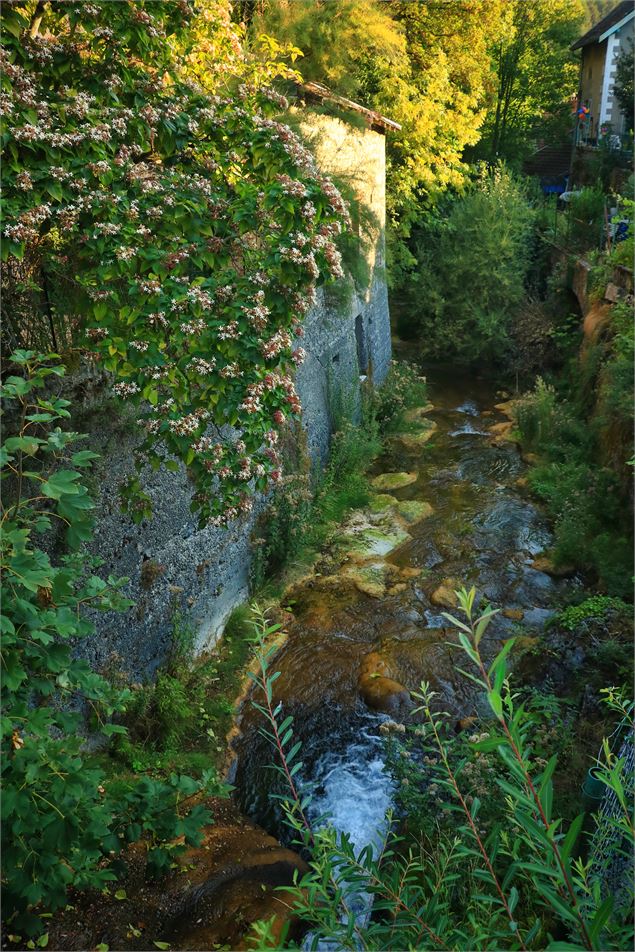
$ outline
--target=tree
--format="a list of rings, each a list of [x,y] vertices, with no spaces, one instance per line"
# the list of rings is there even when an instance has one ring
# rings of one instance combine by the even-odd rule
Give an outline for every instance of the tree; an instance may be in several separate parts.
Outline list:
[[[403,125],[400,132],[390,132],[387,141],[387,206],[389,225],[389,279],[399,285],[412,261],[406,242],[413,223],[447,187],[461,187],[468,171],[463,161],[464,149],[477,143],[492,82],[489,44],[499,36],[505,0],[419,0],[387,3],[375,0],[268,0],[251,22],[252,36],[264,31],[300,48],[304,55],[299,65],[304,78],[321,81],[341,93],[383,113]]]
[[[407,70],[406,43],[403,31],[394,19],[389,5],[373,0],[339,0],[335,3],[324,0],[266,0],[250,21],[253,37],[263,32],[273,36],[280,42],[292,44],[303,52],[300,68],[304,80],[321,82],[339,94],[353,99],[372,109],[379,86],[390,74],[400,76]]]
[[[501,39],[492,46],[497,83],[495,98],[487,118],[480,155],[484,155],[493,162],[499,159],[517,160],[533,148],[537,137],[557,141],[566,131],[570,122],[571,100],[577,90],[578,66],[569,46],[579,34],[584,13],[580,0],[509,0],[504,9],[505,26]]]
[[[477,362],[500,363],[507,355],[511,321],[524,296],[524,278],[530,262],[530,235],[533,213],[524,188],[503,168],[489,173],[483,172],[463,195],[446,199],[418,230],[412,244],[417,263],[410,280],[407,293],[409,332],[415,334],[424,355],[471,364]]]

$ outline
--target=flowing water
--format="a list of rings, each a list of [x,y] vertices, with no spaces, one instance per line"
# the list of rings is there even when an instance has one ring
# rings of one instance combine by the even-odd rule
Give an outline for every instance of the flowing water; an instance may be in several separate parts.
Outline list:
[[[295,736],[303,742],[301,780],[313,790],[311,818],[349,835],[356,849],[378,843],[385,831],[385,815],[392,802],[393,782],[385,770],[381,726],[389,714],[370,709],[360,695],[360,675],[370,656],[395,681],[413,691],[424,678],[439,695],[441,705],[458,719],[481,709],[469,682],[456,670],[465,662],[447,643],[452,637],[434,593],[442,582],[472,585],[495,606],[507,609],[511,617],[497,616],[484,643],[485,654],[493,654],[510,634],[538,634],[574,581],[558,581],[532,567],[532,560],[549,546],[551,537],[543,512],[522,493],[523,462],[513,442],[495,442],[488,428],[506,419],[495,407],[497,396],[485,382],[438,375],[428,377],[429,396],[434,408],[425,415],[437,428],[426,444],[413,446],[413,441],[394,439],[371,473],[417,473],[406,486],[388,490],[398,501],[415,500],[431,504],[432,514],[407,527],[407,537],[396,547],[379,539],[365,565],[379,581],[379,589],[364,592],[338,554],[326,552],[314,575],[292,592],[294,620],[273,666],[282,673],[275,683],[275,697],[294,718]],[[278,837],[289,839],[270,795],[278,786],[278,775],[269,768],[273,752],[259,733],[260,717],[246,702],[240,719],[233,778],[240,809]],[[391,701],[386,708],[398,721],[408,718],[406,713]],[[353,515],[350,524],[368,525],[372,512]]]

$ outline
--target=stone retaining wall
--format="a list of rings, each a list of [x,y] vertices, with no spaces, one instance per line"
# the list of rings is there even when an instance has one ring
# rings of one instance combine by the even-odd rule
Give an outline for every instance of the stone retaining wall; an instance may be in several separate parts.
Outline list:
[[[134,421],[95,398],[95,387],[87,385],[86,410],[77,427],[89,432],[91,446],[103,455],[93,474],[97,508],[96,534],[89,553],[103,559],[102,573],[129,577],[127,592],[137,604],[123,615],[95,614],[96,636],[81,644],[80,650],[98,669],[124,669],[135,679],[149,677],[170,651],[175,623],[193,627],[197,652],[214,645],[231,610],[248,596],[251,554],[250,534],[264,503],[261,499],[250,519],[226,530],[200,529],[190,511],[191,488],[183,467],[176,474],[161,470],[147,474],[144,487],[154,501],[154,519],[136,526],[119,509],[118,486],[133,469],[133,454],[138,435]],[[344,172],[353,177],[359,198],[370,206],[378,225],[366,249],[373,276],[366,293],[352,293],[347,304],[334,305],[332,293],[319,292],[317,304],[306,318],[303,345],[308,355],[297,376],[309,451],[316,462],[323,463],[327,455],[333,420],[334,395],[343,391],[352,395],[352,406],[359,392],[360,375],[381,383],[388,370],[391,353],[389,313],[384,271],[385,179],[385,139],[381,133],[349,126],[339,118],[308,114],[303,121],[311,131],[320,165],[327,171]]]

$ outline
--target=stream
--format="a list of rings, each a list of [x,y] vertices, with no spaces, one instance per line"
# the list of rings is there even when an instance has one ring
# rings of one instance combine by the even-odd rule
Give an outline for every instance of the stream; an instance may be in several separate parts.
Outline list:
[[[435,371],[427,375],[430,406],[409,411],[407,432],[393,436],[370,472],[375,494],[368,509],[351,515],[311,573],[287,594],[294,619],[288,627],[288,639],[273,662],[280,674],[273,692],[284,708],[281,717],[293,715],[296,739],[302,740],[300,783],[312,790],[311,819],[318,824],[329,821],[337,831],[348,834],[357,851],[381,840],[393,795],[393,781],[385,769],[382,723],[390,718],[401,722],[408,718],[408,693],[426,679],[437,693],[440,706],[458,720],[482,710],[470,683],[456,671],[465,661],[446,642],[456,640],[441,612],[451,610],[451,591],[461,585],[471,586],[502,611],[492,624],[482,646],[490,658],[510,635],[536,636],[577,581],[554,578],[531,564],[552,542],[544,513],[525,495],[524,465],[516,445],[506,437],[505,408],[489,383],[477,379]],[[247,702],[241,711],[232,780],[239,809],[287,844],[290,838],[270,793],[280,790],[278,774],[269,767],[274,755],[260,733],[261,717]]]

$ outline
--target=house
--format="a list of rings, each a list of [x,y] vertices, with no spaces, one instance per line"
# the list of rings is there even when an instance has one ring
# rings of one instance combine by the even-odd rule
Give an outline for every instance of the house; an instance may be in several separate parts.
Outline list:
[[[597,146],[603,137],[614,137],[611,143],[619,148],[620,137],[627,132],[625,120],[613,92],[618,56],[633,42],[635,14],[635,0],[625,0],[620,3],[571,46],[572,50],[581,50],[581,61],[575,144],[579,146]]]

